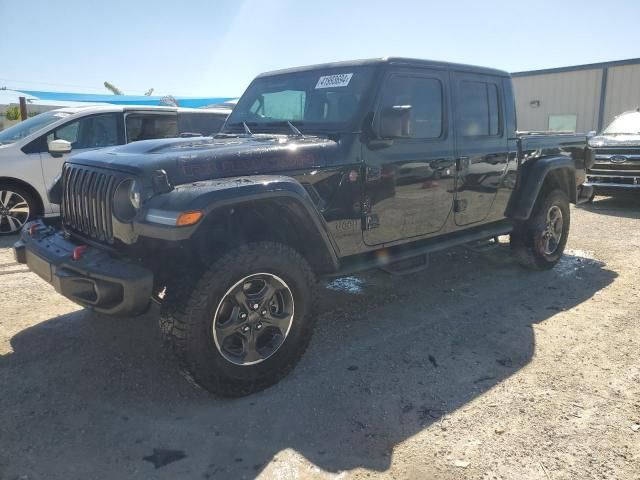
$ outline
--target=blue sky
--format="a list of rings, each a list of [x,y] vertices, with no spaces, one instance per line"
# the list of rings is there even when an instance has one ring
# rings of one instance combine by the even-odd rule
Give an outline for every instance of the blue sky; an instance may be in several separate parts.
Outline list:
[[[238,96],[255,75],[266,70],[338,60],[396,55],[475,64],[516,71],[640,57],[640,0],[582,1],[427,1],[267,0],[97,1],[83,0],[0,0],[0,87],[95,93],[107,93],[102,82],[108,80],[129,94],[140,94],[153,86],[157,95],[218,96]]]

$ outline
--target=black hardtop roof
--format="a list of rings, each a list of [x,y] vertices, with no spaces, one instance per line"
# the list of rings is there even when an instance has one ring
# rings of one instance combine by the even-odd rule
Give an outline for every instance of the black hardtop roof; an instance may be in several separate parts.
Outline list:
[[[315,70],[362,66],[387,64],[437,68],[462,71],[466,72],[506,77],[510,77],[509,73],[501,70],[484,67],[446,62],[399,57],[384,57],[380,58],[353,60],[328,63],[297,67],[272,71],[260,74],[257,78],[269,76]]]

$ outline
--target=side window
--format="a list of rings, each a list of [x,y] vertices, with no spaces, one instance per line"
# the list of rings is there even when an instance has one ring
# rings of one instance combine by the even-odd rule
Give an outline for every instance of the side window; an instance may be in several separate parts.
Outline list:
[[[494,83],[489,83],[478,81],[469,81],[465,80],[460,82],[458,89],[457,107],[458,109],[458,130],[462,136],[467,137],[492,136],[499,136],[501,133],[501,121],[500,106],[498,88]]]
[[[143,140],[178,137],[177,115],[173,114],[141,114],[135,113],[127,115],[126,120],[127,143]]]
[[[421,139],[434,139],[443,136],[443,89],[440,80],[434,78],[393,75],[386,80],[383,89],[381,109],[396,106],[411,106],[409,132],[410,138]]]
[[[577,114],[556,115],[552,114],[553,115],[549,115],[548,123],[548,127],[549,131],[572,132],[576,132],[577,128]]]
[[[77,142],[80,121],[78,120],[61,127],[57,129],[50,133],[47,139],[47,142],[60,139],[65,140],[73,144]]]
[[[74,121],[57,128],[47,135],[47,143],[60,139],[65,140],[71,143],[73,149],[100,148],[118,145],[118,135],[117,114],[106,114],[85,117]]]
[[[197,133],[206,136],[217,133],[219,132],[226,119],[225,114],[201,113],[178,113],[178,133]]]

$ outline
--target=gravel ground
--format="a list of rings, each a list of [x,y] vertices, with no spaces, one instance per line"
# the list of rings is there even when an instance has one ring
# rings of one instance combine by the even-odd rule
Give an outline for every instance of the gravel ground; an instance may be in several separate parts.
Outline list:
[[[482,255],[461,248],[433,256],[429,271],[399,278],[376,272],[326,283],[320,292],[319,324],[309,350],[296,370],[274,388],[240,400],[220,400],[183,378],[161,342],[154,311],[141,318],[109,318],[86,312],[59,296],[48,285],[13,261],[9,247],[14,239],[0,240],[0,479],[254,478],[275,479],[301,478],[538,479],[640,479],[640,325],[637,319],[640,311],[640,198],[612,199],[599,197],[591,207],[575,209],[567,254],[554,270],[537,274],[520,269],[509,256],[507,244]]]

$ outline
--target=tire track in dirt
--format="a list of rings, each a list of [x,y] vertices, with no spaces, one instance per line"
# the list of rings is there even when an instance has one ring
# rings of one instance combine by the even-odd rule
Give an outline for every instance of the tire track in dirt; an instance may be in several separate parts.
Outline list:
[[[0,263],[0,276],[7,275],[30,272],[28,268],[17,262],[9,262],[7,263]]]

